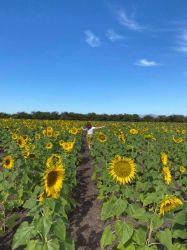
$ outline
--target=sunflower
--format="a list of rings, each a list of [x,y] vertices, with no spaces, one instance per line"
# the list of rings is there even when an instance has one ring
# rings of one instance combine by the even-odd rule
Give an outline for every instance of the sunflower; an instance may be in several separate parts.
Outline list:
[[[19,136],[17,140],[17,143],[20,148],[24,148],[26,144],[26,142],[22,136]]]
[[[148,131],[148,128],[142,128],[142,132],[144,133],[144,132]]]
[[[39,140],[41,136],[39,135],[41,134],[36,134],[35,137],[36,140]]]
[[[47,131],[46,133],[47,137],[52,137],[53,136],[53,132],[51,131]]]
[[[168,157],[166,153],[162,152],[160,158],[163,165],[166,166],[167,164]]]
[[[24,150],[23,153],[23,157],[25,158],[29,157],[30,152],[28,150]]]
[[[147,140],[151,140],[155,141],[157,139],[152,135],[154,134],[148,134],[143,137]]]
[[[138,134],[138,130],[133,128],[131,129],[130,130],[130,134],[134,134],[132,135]]]
[[[121,157],[118,155],[115,159],[111,161],[109,169],[110,174],[113,178],[115,180],[121,184],[124,184],[132,182],[132,181],[135,177],[135,173],[136,169],[135,168],[136,166],[133,159],[122,157]]]
[[[16,139],[18,138],[16,133],[13,133],[12,135],[12,139],[14,140],[18,140]]]
[[[30,138],[29,137],[28,135],[24,135],[22,136],[26,143],[28,142]]]
[[[186,132],[186,130],[184,129],[180,132],[183,134],[187,133]]]
[[[73,128],[69,130],[69,131],[70,134],[74,134],[75,135],[79,133],[78,129],[77,128]]]
[[[169,185],[170,184],[172,179],[169,167],[164,166],[163,169],[164,180],[167,185]]]
[[[36,159],[36,155],[34,153],[30,153],[29,156],[32,160],[35,160]]]
[[[53,132],[53,128],[51,127],[47,127],[46,130],[48,132]]]
[[[60,132],[58,131],[54,131],[53,134],[54,137],[58,137],[60,134]]]
[[[63,149],[67,152],[69,152],[73,149],[74,145],[75,142],[65,142],[61,145]]]
[[[14,161],[12,157],[13,156],[7,155],[9,156],[5,156],[3,159],[3,167],[7,169],[11,169],[13,167]]]
[[[45,148],[47,149],[51,149],[53,146],[54,145],[50,142],[46,144]]]
[[[169,133],[169,130],[167,128],[163,128],[163,132],[165,133]]]
[[[107,140],[107,136],[103,133],[99,133],[98,137],[96,138],[101,142],[106,142]]]
[[[180,130],[178,129],[175,130],[177,131],[175,132],[180,133]]]
[[[56,154],[52,154],[47,160],[46,165],[48,168],[54,167],[58,167],[57,166],[62,164],[62,159],[60,155]]]
[[[60,146],[62,146],[64,142],[63,140],[60,140],[59,143]]]
[[[177,138],[173,137],[173,141],[177,144],[179,144],[183,142],[183,138]]]
[[[118,140],[122,143],[124,143],[125,142],[127,138],[124,134],[120,134],[119,136],[118,134]]]
[[[43,178],[45,191],[48,197],[58,198],[59,193],[62,187],[62,183],[63,185],[65,171],[63,166],[61,165],[58,166],[54,168],[51,168],[47,169],[45,173]]]
[[[114,131],[114,135],[117,136],[121,135],[122,133],[123,132],[119,129],[120,130]]]
[[[46,135],[46,131],[45,128],[42,132],[45,137]]]
[[[180,199],[174,196],[169,196],[171,197],[166,197],[165,199],[161,201],[160,206],[160,210],[159,214],[162,215],[163,215],[168,212],[172,210],[178,206],[178,205],[182,205],[183,203]]]
[[[186,172],[186,168],[184,166],[180,166],[179,169],[179,170],[181,173],[185,173]]]

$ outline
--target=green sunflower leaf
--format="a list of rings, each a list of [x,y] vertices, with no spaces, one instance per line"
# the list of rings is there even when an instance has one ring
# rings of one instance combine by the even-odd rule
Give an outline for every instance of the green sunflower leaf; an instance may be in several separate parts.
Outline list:
[[[115,236],[112,232],[110,226],[108,226],[110,225],[106,226],[103,232],[100,243],[101,247],[101,249],[104,249],[104,247],[111,245],[114,240],[115,240]]]
[[[160,243],[168,248],[168,250],[173,250],[172,239],[172,234],[170,230],[168,229],[163,230],[165,231],[161,231],[156,234],[156,238],[160,241]]]
[[[122,221],[117,221],[115,224],[115,229],[116,235],[117,235],[119,240],[121,244],[124,244],[132,237],[133,233],[133,226],[129,224],[125,223]]]
[[[127,203],[126,201],[121,199],[122,198],[117,199],[114,197],[111,198],[111,199],[103,204],[101,214],[101,219],[104,220],[105,220],[114,216],[118,216],[122,214],[126,209],[127,205]]]

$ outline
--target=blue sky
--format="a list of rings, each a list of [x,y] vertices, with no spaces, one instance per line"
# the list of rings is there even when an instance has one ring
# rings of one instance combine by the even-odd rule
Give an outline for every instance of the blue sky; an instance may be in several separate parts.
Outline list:
[[[29,112],[38,110],[43,111],[73,112],[86,113],[90,112],[103,113],[167,114],[187,114],[187,0],[181,0],[133,0],[42,0],[0,0],[0,112],[13,113],[23,111]]]

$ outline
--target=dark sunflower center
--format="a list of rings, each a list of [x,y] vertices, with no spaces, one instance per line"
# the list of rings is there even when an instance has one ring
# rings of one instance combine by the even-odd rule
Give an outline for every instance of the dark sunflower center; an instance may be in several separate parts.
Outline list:
[[[168,202],[168,203],[164,205],[164,209],[167,210],[171,209],[172,205],[172,204]]]
[[[129,177],[129,176],[131,172],[131,167],[129,163],[124,161],[120,161],[120,162],[115,163],[114,167],[114,171],[117,176],[122,178]]]
[[[60,161],[59,160],[59,158],[57,157],[53,157],[53,161],[56,162]]]
[[[35,154],[30,154],[30,156],[29,154],[30,158],[35,158]]]
[[[10,163],[10,159],[7,159],[5,162],[6,165],[9,165]]]
[[[104,135],[100,135],[100,139],[103,140],[105,140],[105,136]]]
[[[58,172],[56,171],[52,171],[48,174],[47,179],[47,183],[49,188],[50,187],[54,185],[55,185],[56,182],[58,178]]]
[[[121,136],[119,137],[120,141],[124,141],[124,137]]]

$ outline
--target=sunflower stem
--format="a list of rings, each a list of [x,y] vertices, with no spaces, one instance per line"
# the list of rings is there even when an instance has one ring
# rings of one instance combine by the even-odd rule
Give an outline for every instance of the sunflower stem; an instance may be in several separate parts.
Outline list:
[[[2,210],[3,218],[3,220],[2,227],[4,233],[6,229],[6,217],[5,204],[4,206],[5,202],[5,198],[2,203],[2,208],[3,212]],[[3,192],[5,195],[5,182],[4,171],[2,171],[3,179]]]
[[[131,146],[132,151],[132,155],[134,152],[134,148],[135,147]]]
[[[152,243],[151,244],[150,242],[149,247],[153,245],[161,245],[161,243],[155,242]]]
[[[149,229],[148,237],[147,241],[147,245],[150,246],[150,242],[152,234],[153,228],[152,219],[150,220]]]
[[[149,140],[148,141],[148,155],[150,150]]]
[[[45,238],[44,237],[40,231],[37,231],[38,234],[43,242],[45,242]]]
[[[3,217],[3,221],[2,225],[3,233],[5,233],[6,229],[6,216],[4,203],[2,203],[2,211],[3,209],[2,213]]]

